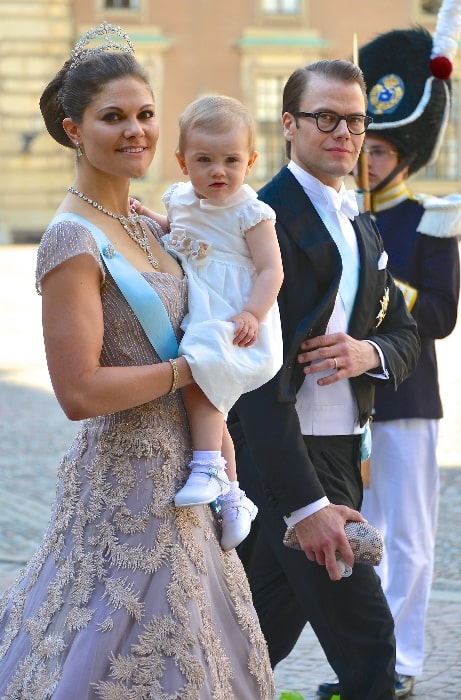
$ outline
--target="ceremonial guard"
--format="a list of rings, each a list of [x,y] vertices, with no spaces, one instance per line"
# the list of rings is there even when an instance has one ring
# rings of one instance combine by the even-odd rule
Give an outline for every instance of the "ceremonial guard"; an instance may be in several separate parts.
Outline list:
[[[378,572],[395,621],[396,649],[395,693],[397,698],[407,698],[413,693],[414,680],[423,672],[425,623],[432,580],[439,493],[439,479],[436,449],[442,406],[439,388],[435,340],[449,336],[456,324],[459,294],[460,270],[457,238],[461,232],[461,196],[455,194],[439,197],[413,194],[406,180],[436,159],[450,115],[451,99],[451,62],[461,19],[460,2],[442,4],[434,37],[422,28],[392,31],[381,35],[359,50],[359,63],[364,73],[368,94],[368,115],[372,117],[364,145],[372,212],[384,242],[390,271],[403,293],[409,310],[416,321],[421,339],[421,356],[415,371],[395,391],[377,385],[373,413],[370,482],[364,493],[362,513],[385,537],[385,553]],[[319,685],[318,696],[328,698],[339,692],[339,683],[335,680]]]

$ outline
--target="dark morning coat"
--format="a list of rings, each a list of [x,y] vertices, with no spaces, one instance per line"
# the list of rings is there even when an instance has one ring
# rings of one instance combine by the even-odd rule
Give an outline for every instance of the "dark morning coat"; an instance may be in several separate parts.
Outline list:
[[[302,368],[296,361],[301,341],[324,333],[335,302],[341,275],[341,259],[337,247],[304,191],[289,170],[285,166],[259,193],[260,199],[268,203],[276,212],[276,227],[284,266],[285,278],[278,298],[284,339],[284,364],[277,376],[261,388],[244,395],[239,399],[230,416],[229,425],[237,449],[246,441],[244,453],[249,454],[263,476],[269,500],[278,513],[283,516],[325,495],[305,447],[295,407],[296,394],[303,380]],[[389,375],[388,383],[395,388],[414,370],[418,359],[420,346],[415,322],[407,311],[403,297],[386,269],[377,269],[385,246],[369,214],[362,214],[352,222],[357,235],[361,267],[358,293],[350,323],[349,334],[356,338],[374,340],[383,351]],[[375,381],[366,374],[351,380],[358,406],[358,413],[361,425],[365,424],[372,411]],[[390,292],[387,312],[379,327],[377,320],[387,288]]]

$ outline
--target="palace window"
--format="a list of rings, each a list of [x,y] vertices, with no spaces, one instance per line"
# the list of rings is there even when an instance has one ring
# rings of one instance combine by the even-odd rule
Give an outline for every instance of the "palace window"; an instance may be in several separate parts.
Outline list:
[[[268,180],[275,174],[286,161],[285,154],[285,142],[283,135],[281,120],[281,98],[286,80],[286,75],[281,76],[264,76],[256,79],[255,89],[254,106],[253,112],[256,124],[256,144],[259,155],[254,167],[255,174],[258,180]]]
[[[299,14],[301,9],[301,0],[262,0],[262,6],[263,12],[273,14],[277,14],[292,15]]]
[[[107,9],[118,9],[139,10],[139,0],[104,0],[104,7]]]

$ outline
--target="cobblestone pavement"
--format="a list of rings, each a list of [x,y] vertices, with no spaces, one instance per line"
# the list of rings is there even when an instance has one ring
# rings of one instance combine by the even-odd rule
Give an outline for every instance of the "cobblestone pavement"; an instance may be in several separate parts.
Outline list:
[[[35,246],[0,246],[0,567],[0,591],[13,582],[18,572],[34,551],[47,524],[54,493],[57,464],[79,426],[66,419],[53,395],[47,372],[41,334],[40,299],[34,290]],[[442,700],[461,697],[461,645],[460,640],[461,608],[461,364],[458,357],[461,346],[461,323],[449,338],[438,343],[438,353],[445,417],[441,424],[439,451],[441,470],[440,510],[434,581],[430,603],[426,639],[426,656],[424,674],[415,684],[415,700]],[[275,669],[277,692],[298,690],[307,700],[314,700],[317,684],[331,676],[329,665],[310,627],[306,627],[293,652]]]

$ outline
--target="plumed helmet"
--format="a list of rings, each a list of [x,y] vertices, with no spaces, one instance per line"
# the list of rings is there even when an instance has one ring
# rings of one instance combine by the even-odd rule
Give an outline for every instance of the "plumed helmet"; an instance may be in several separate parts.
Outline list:
[[[374,120],[367,129],[371,134],[382,137],[392,143],[401,156],[409,159],[409,176],[436,159],[449,116],[451,87],[449,76],[451,72],[451,62],[445,57],[433,57],[433,39],[430,33],[421,26],[405,30],[393,30],[378,36],[359,50],[359,64],[364,74],[368,96],[368,113]]]

